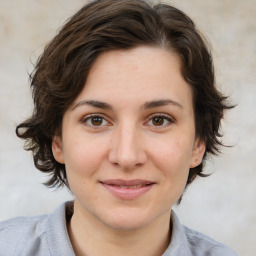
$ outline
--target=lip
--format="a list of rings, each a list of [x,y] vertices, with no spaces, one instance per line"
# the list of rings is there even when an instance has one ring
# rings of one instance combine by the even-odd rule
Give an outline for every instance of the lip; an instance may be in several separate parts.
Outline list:
[[[116,197],[120,199],[130,200],[135,199],[140,197],[151,190],[151,189],[156,183],[152,181],[146,180],[137,179],[131,180],[113,179],[109,179],[111,180],[106,180],[100,181],[100,184],[109,192]]]

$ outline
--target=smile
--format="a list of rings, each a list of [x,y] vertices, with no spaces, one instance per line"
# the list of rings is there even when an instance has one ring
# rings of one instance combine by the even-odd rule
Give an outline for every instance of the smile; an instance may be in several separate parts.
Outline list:
[[[151,189],[156,183],[151,181],[143,180],[128,180],[130,181],[117,179],[115,180],[105,180],[100,182],[101,185],[111,194],[120,199],[126,200],[130,200],[138,198],[150,191]]]
[[[121,188],[125,188],[129,189],[143,187],[148,185],[139,185],[125,186],[121,186],[115,185],[113,186],[117,186]]]

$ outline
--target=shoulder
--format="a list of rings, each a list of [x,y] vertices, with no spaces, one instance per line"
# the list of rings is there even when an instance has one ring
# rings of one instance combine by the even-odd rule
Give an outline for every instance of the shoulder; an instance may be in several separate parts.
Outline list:
[[[188,244],[192,253],[192,255],[196,255],[198,256],[202,255],[215,256],[224,256],[222,255],[229,256],[238,256],[234,251],[227,246],[199,232],[184,226],[184,230],[187,238]]]
[[[18,217],[4,221],[0,221],[0,236],[6,235],[10,233],[16,233],[16,234],[29,232],[29,231],[33,230],[33,233],[40,233],[40,231],[42,227],[43,222],[47,217],[47,215],[40,215],[42,216],[26,217]]]
[[[163,256],[207,256],[239,256],[228,247],[223,244],[218,242],[211,238],[197,231],[191,229],[181,224],[177,215],[173,210],[171,216],[172,230],[172,234],[171,241],[166,251]]]
[[[68,234],[66,222],[71,210],[72,202],[65,202],[58,207],[54,212],[48,215],[44,215],[32,217],[20,217],[0,222],[0,256],[14,256],[19,255],[26,256],[30,255],[37,256],[46,256],[50,255],[59,256],[75,256]]]
[[[47,215],[40,215],[42,216],[30,217],[19,217],[5,221],[0,221],[0,255],[16,255],[20,251],[25,244],[30,244],[34,243],[35,246],[41,246],[43,239],[45,235],[45,222],[47,218]]]

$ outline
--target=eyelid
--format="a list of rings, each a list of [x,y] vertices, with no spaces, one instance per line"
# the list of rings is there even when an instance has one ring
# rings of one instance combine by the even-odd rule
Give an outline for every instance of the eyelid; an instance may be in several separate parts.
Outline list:
[[[148,122],[149,123],[152,119],[156,117],[160,117],[168,121],[169,123],[167,125],[161,126],[154,126],[154,127],[159,129],[169,126],[169,125],[174,123],[176,122],[175,118],[168,114],[162,113],[156,113],[149,115],[146,122],[145,121],[146,126]]]
[[[98,129],[104,127],[113,125],[112,124],[111,120],[109,117],[102,113],[91,113],[86,115],[85,115],[81,118],[80,122],[83,124],[93,128]],[[176,122],[175,118],[169,114],[163,113],[152,113],[154,114],[150,114],[146,119],[146,122],[144,122],[144,125],[148,126],[152,126],[158,129],[164,128]],[[99,117],[103,119],[108,124],[98,125],[100,126],[91,125],[86,123],[90,118],[94,118],[92,117]],[[148,124],[153,118],[157,118],[155,117],[159,117],[164,119],[168,121],[168,124],[157,126],[158,125]]]
[[[83,124],[84,124],[91,118],[95,117],[99,117],[106,121],[108,124],[106,125],[102,125],[98,126],[88,125],[87,123],[87,126],[95,128],[95,129],[111,125],[111,123],[108,117],[105,116],[107,115],[100,113],[93,113],[85,115],[81,118],[81,120],[80,122]]]
[[[157,113],[150,114],[148,117],[148,119],[155,117],[164,117],[168,118],[172,120],[175,120],[175,118],[169,114],[161,112],[155,112]]]

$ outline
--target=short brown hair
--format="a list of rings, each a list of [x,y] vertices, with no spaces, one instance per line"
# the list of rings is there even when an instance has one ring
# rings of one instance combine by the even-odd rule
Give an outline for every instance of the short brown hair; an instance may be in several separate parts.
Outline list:
[[[180,57],[182,64],[182,74],[184,78],[192,87],[194,104],[196,135],[206,144],[206,150],[203,161],[199,166],[190,169],[187,185],[191,183],[197,175],[203,176],[203,164],[208,153],[214,154],[218,153],[221,143],[220,122],[223,117],[223,111],[232,107],[226,103],[226,98],[216,89],[214,71],[211,55],[206,42],[191,19],[181,11],[172,6],[164,4],[152,4],[148,1],[138,0],[97,0],[91,2],[80,9],[74,16],[70,18],[60,31],[47,46],[35,66],[34,72],[30,76],[34,102],[34,112],[30,118],[17,126],[16,131],[18,137],[26,140],[25,149],[33,152],[35,166],[41,171],[50,174],[50,178],[45,185],[52,186],[68,185],[66,174],[65,165],[58,163],[53,156],[51,145],[53,136],[57,133],[61,134],[61,124],[64,113],[80,93],[85,85],[87,75],[93,63],[101,53],[117,49],[129,49],[141,46],[148,46],[161,47],[174,52]]]

